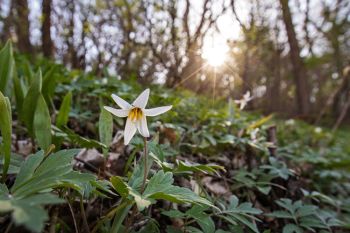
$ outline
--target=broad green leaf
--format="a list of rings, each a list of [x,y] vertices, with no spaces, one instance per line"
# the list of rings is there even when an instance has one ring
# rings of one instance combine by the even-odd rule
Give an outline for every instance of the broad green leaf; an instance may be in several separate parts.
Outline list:
[[[146,198],[135,191],[131,191],[130,194],[130,195],[134,197],[135,202],[139,211],[143,211],[146,208],[152,204],[151,200],[147,198]]]
[[[111,233],[121,233],[122,225],[122,224],[124,220],[128,214],[129,211],[133,205],[129,202],[127,201],[125,201],[122,203],[117,207],[116,206],[116,211],[111,229],[110,230]]]
[[[11,78],[12,78],[15,65],[13,57],[13,53],[11,41],[7,41],[7,42],[0,52],[0,92],[4,93],[6,95],[10,96],[10,89],[9,87]]]
[[[278,218],[287,218],[292,219],[293,217],[290,213],[286,211],[278,210],[279,211],[275,211],[271,213],[265,214],[268,216]]]
[[[6,201],[8,207],[6,210],[0,207],[0,212],[7,212],[12,211],[12,217],[17,225],[24,225],[28,229],[34,232],[41,232],[44,226],[44,221],[48,220],[48,216],[46,212],[42,207],[42,205],[51,204],[58,204],[64,202],[56,196],[48,193],[41,194],[33,195],[29,197],[21,199],[17,199],[16,197],[12,197]]]
[[[142,186],[144,170],[144,161],[143,156],[141,160],[139,163],[138,163],[131,176],[128,183],[131,188],[140,192],[141,186]],[[153,163],[153,158],[149,156],[148,158],[147,169],[149,170],[151,167]]]
[[[276,203],[280,206],[284,208],[293,214],[294,214],[297,208],[297,206],[295,206],[295,202],[293,205],[292,200],[291,200],[287,198],[281,198],[281,199],[276,201]]]
[[[313,205],[303,205],[302,207],[298,208],[298,210],[296,212],[296,216],[301,217],[308,216],[314,214],[316,214],[316,209],[317,211],[318,207]]]
[[[165,191],[172,187],[172,184],[174,180],[171,172],[168,172],[164,173],[163,171],[159,171],[151,178],[143,194],[145,196],[149,196],[156,193]]]
[[[112,142],[113,128],[113,118],[111,114],[103,108],[102,107],[101,112],[99,118],[99,133],[100,141],[108,147],[111,143]],[[106,157],[107,155],[108,149],[103,149],[103,152]]]
[[[0,183],[0,200],[2,196],[7,196],[9,192],[8,188],[7,188],[6,184]]]
[[[39,163],[40,159],[39,158],[36,162],[34,154],[31,160],[29,172],[24,172],[24,174],[30,174],[29,176],[27,175],[25,181],[15,186],[11,190],[14,196],[26,196],[48,189],[61,186],[65,186],[69,182],[71,188],[76,188],[77,183],[84,182],[84,173],[81,177],[75,174],[72,178],[72,175],[66,176],[68,174],[72,174],[72,166],[71,162],[73,157],[79,150],[62,150],[46,157],[43,162]],[[78,185],[78,189],[82,186]],[[22,168],[26,171],[25,167]],[[75,182],[76,179],[79,182]],[[22,171],[21,168],[20,175]]]
[[[302,233],[304,232],[301,228],[294,224],[289,224],[285,225],[282,232],[285,233]]]
[[[58,66],[54,65],[43,75],[42,84],[42,94],[45,99],[47,103],[50,103],[56,87],[56,74],[55,76],[56,67]]]
[[[112,187],[116,190],[121,197],[125,198],[129,195],[129,191],[128,186],[121,178],[117,176],[114,176],[110,178],[111,184],[112,182]]]
[[[77,145],[81,147],[88,148],[106,148],[106,145],[103,144],[98,141],[91,139],[86,138],[79,135],[70,129],[66,127],[61,128],[63,129],[59,129],[64,133],[66,134],[70,141]]]
[[[94,188],[93,183],[96,179],[96,178],[93,174],[87,173],[82,173],[75,171],[70,171],[70,172],[64,175],[62,175],[61,180],[62,184],[58,185],[60,186],[73,189],[80,193],[83,197],[89,198],[91,194],[95,191]],[[111,193],[111,191],[105,190],[107,192]]]
[[[191,217],[195,219],[200,226],[204,233],[214,233],[215,231],[215,225],[211,217],[203,211],[209,209],[206,207],[195,205],[190,209],[190,210],[186,211],[186,214]]]
[[[70,92],[68,92],[63,99],[63,100],[58,113],[57,116],[56,121],[56,125],[59,129],[60,128],[63,126],[67,125],[68,120],[69,118],[69,114],[71,107],[72,97],[72,93]]]
[[[186,214],[181,212],[182,211],[177,210],[173,209],[175,210],[163,211],[162,210],[162,214],[167,216],[171,218],[182,218],[186,216]]]
[[[5,179],[10,164],[11,156],[11,147],[12,125],[12,117],[10,103],[8,98],[6,97],[0,92],[0,130],[2,138],[2,151],[0,150],[1,154],[3,154],[3,165],[4,163],[3,172],[3,179]]]
[[[238,225],[242,225],[242,224],[248,227],[254,232],[259,233],[259,231],[256,225],[251,219],[255,219],[255,222],[259,220],[253,216],[262,213],[262,211],[253,207],[252,204],[247,202],[240,204],[238,199],[236,196],[232,195],[230,198],[230,203],[227,210],[224,211],[225,215],[221,217],[230,223],[235,226]]]
[[[139,231],[136,233],[151,233],[149,232],[156,233],[160,233],[159,227],[158,223],[154,220],[150,219],[150,220],[145,227],[144,227]]]
[[[22,165],[16,179],[14,184],[11,189],[11,191],[17,190],[16,189],[27,181],[32,177],[35,170],[37,168],[44,158],[44,152],[42,151],[40,151],[35,154],[29,155]]]
[[[150,179],[143,195],[143,197],[155,199],[162,199],[177,203],[188,203],[202,205],[210,206],[216,208],[211,202],[206,199],[199,196],[190,190],[186,188],[174,186],[172,185],[173,181],[172,173],[170,172],[159,171]]]
[[[47,105],[43,95],[40,94],[38,100],[34,117],[34,128],[35,136],[38,142],[39,147],[44,150],[46,151],[49,147],[50,146],[52,141],[51,130],[51,119]]]
[[[41,71],[39,71],[37,75],[35,75],[30,87],[24,99],[20,117],[24,122],[30,134],[33,135],[33,124],[35,112],[38,100],[39,97],[41,92],[42,82]]]
[[[16,108],[19,115],[21,115],[21,112],[24,99],[24,92],[21,83],[20,79],[18,77],[16,72],[15,71],[13,78],[14,94],[15,94]]]

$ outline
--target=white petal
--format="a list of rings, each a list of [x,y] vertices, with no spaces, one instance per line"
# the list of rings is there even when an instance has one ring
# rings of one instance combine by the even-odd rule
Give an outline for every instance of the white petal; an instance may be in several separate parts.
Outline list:
[[[119,117],[127,117],[129,112],[129,110],[121,109],[116,109],[111,107],[105,106],[104,105],[104,109],[116,116]]]
[[[135,134],[137,129],[136,126],[137,125],[128,118],[127,119],[126,124],[124,132],[124,144],[127,145],[128,145],[130,141]]]
[[[148,137],[150,136],[149,134],[149,130],[148,130],[146,117],[144,114],[141,119],[137,122],[137,128],[140,134],[144,137]]]
[[[143,112],[146,116],[155,116],[159,115],[168,111],[173,107],[171,106],[162,106],[164,107],[160,107],[148,109],[144,109]]]
[[[126,101],[118,96],[114,94],[112,94],[112,97],[113,99],[120,108],[125,109],[129,109],[133,107]]]
[[[136,107],[144,109],[147,104],[149,96],[150,91],[151,90],[147,89],[143,91],[136,99],[133,103],[132,105]]]

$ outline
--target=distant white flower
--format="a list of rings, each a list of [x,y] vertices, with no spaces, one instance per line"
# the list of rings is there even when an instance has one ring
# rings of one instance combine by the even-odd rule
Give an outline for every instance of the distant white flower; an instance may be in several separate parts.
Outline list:
[[[290,119],[286,121],[285,120],[285,124],[291,126],[295,125],[295,120],[294,119]]]
[[[243,110],[248,103],[249,102],[255,97],[251,96],[250,91],[248,91],[242,96],[244,97],[240,100],[235,100],[235,103],[240,105],[240,110]]]
[[[172,108],[172,106],[166,106],[148,109],[145,109],[148,101],[150,90],[146,89],[140,94],[132,104],[130,104],[118,96],[112,93],[112,98],[121,109],[116,109],[108,106],[104,106],[105,109],[114,115],[118,117],[127,117],[124,133],[124,144],[127,145],[135,134],[138,129],[140,134],[144,137],[149,137],[149,132],[147,124],[146,116],[156,116],[166,112]]]
[[[322,133],[322,128],[320,127],[316,127],[314,130],[314,132],[318,134]]]

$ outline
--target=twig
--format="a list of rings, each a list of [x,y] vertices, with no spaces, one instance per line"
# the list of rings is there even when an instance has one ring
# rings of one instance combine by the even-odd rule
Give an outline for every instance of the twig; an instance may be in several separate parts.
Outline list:
[[[55,229],[58,218],[59,210],[57,206],[55,207],[54,207],[50,223],[49,233],[55,233],[56,231],[56,229]]]
[[[13,221],[11,219],[11,221],[7,227],[4,233],[9,233],[13,225]]]
[[[344,106],[342,111],[335,124],[333,128],[332,127],[332,132],[335,132],[338,128],[342,122],[346,115],[346,113],[347,113],[350,106],[350,92],[349,92],[347,97],[347,101]]]
[[[83,220],[83,224],[85,229],[85,232],[90,233],[90,232],[86,216],[84,207],[83,202],[83,198],[81,195],[80,199],[80,203],[81,215]]]
[[[147,144],[147,140],[144,136],[143,140],[144,142],[144,174],[143,181],[141,189],[141,192],[142,194],[145,188],[148,172],[147,162],[148,152]]]
[[[72,216],[75,230],[76,233],[79,233],[76,220],[75,217],[74,212],[71,205],[69,200],[68,199],[67,197],[67,203]]]

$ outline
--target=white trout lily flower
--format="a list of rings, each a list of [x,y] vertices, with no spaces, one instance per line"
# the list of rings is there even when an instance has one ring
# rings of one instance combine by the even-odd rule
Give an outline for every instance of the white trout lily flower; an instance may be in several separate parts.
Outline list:
[[[240,106],[240,110],[243,110],[246,106],[248,103],[249,102],[253,99],[255,98],[252,95],[251,97],[250,91],[248,91],[242,96],[244,97],[240,100],[235,100],[235,103],[239,105]]]
[[[148,101],[150,90],[146,89],[138,96],[132,104],[130,104],[118,96],[112,93],[112,98],[121,109],[116,109],[108,106],[104,106],[105,109],[114,115],[118,117],[127,117],[124,133],[124,144],[128,145],[130,141],[135,134],[138,129],[140,134],[144,137],[150,137],[149,132],[147,124],[146,116],[156,116],[166,112],[172,108],[172,106],[166,106],[148,109],[145,109]]]

